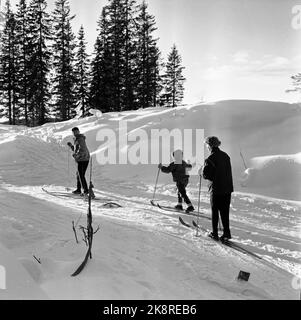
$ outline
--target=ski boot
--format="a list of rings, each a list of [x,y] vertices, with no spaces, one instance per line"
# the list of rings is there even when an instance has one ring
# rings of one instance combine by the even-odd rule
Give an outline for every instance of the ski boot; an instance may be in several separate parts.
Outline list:
[[[72,191],[72,195],[73,194],[81,195],[81,190],[75,189],[77,190]]]
[[[182,204],[177,204],[175,207],[176,210],[180,210],[180,211],[184,210]]]
[[[226,242],[230,240],[231,239],[231,235],[223,235],[218,239],[222,242]]]
[[[186,213],[190,213],[194,211],[195,210],[193,206],[194,205],[189,205],[185,211]]]
[[[218,234],[216,234],[212,232],[211,231],[208,235],[209,237],[216,241],[220,241],[219,240]]]
[[[85,199],[89,199],[89,191],[85,191],[82,195]],[[95,199],[95,195],[93,191],[92,191],[91,195],[91,199]]]

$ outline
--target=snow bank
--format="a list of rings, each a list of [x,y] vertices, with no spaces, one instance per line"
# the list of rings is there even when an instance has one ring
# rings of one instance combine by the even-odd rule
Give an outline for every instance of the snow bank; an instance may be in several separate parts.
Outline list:
[[[47,299],[46,295],[43,291],[32,278],[21,263],[5,248],[0,244],[0,300],[5,300],[12,299],[16,300],[23,299]]]
[[[241,174],[245,169],[240,153],[242,154],[248,167],[252,158],[280,154],[294,154],[301,151],[301,109],[299,105],[265,101],[229,100],[214,103],[179,107],[174,109],[166,108],[152,108],[145,110],[130,111],[115,113],[104,114],[101,119],[90,118],[91,120],[81,120],[75,123],[86,135],[90,150],[97,155],[102,148],[103,142],[96,141],[97,133],[102,129],[112,129],[118,136],[120,120],[127,121],[128,129],[128,137],[133,136],[137,130],[143,129],[147,134],[147,138],[143,142],[147,146],[148,154],[152,153],[151,143],[153,138],[151,134],[151,129],[166,129],[170,131],[176,128],[181,130],[188,129],[204,129],[205,136],[212,135],[218,135],[222,142],[222,148],[231,156],[234,177],[235,189],[246,192],[250,191],[261,194],[267,194],[260,184],[256,184],[249,189],[248,183],[243,189],[240,183]],[[102,178],[111,179],[123,183],[134,180],[138,182],[153,183],[157,169],[155,165],[113,165],[97,166],[95,173],[101,183]],[[274,175],[273,184],[277,184],[278,188],[271,188],[268,195],[287,199],[299,200],[298,191],[293,186],[298,186],[298,166],[291,166],[291,170],[297,170],[295,175],[291,174],[291,187],[287,188],[287,184],[283,184],[283,177],[279,175]],[[62,135],[64,144],[69,138],[68,132],[58,129],[54,135]],[[170,182],[171,178],[167,175],[160,175],[160,183]],[[163,145],[162,149],[171,154],[173,149]],[[109,146],[119,152],[119,145],[117,140],[116,146]],[[192,177],[191,183],[195,184],[198,177]],[[64,127],[65,131],[71,128]],[[202,141],[199,146],[203,148]],[[208,152],[204,150],[206,157]],[[129,142],[129,146],[134,144]],[[126,149],[121,151],[125,153]]]
[[[273,156],[255,157],[250,160],[250,166],[244,173],[241,180],[242,185],[250,190],[254,190],[260,194],[271,195],[275,196],[275,197],[301,201],[301,152],[293,155],[281,155]]]
[[[141,110],[109,113],[97,115],[82,119],[76,119],[60,123],[50,123],[37,128],[18,128],[10,130],[10,135],[14,133],[17,137],[13,141],[3,140],[9,138],[5,133],[5,125],[0,125],[0,135],[1,147],[7,154],[0,153],[0,174],[7,183],[23,184],[24,179],[28,179],[30,184],[45,184],[45,174],[49,171],[54,172],[47,183],[71,182],[74,171],[74,162],[72,158],[68,159],[67,141],[72,141],[71,127],[77,126],[86,135],[89,148],[94,157],[94,179],[97,187],[101,188],[105,179],[113,180],[117,183],[126,183],[133,180],[139,183],[154,183],[157,168],[156,164],[100,165],[95,161],[95,157],[99,155],[104,146],[104,141],[97,141],[97,134],[104,129],[112,130],[118,138],[120,120],[127,121],[127,137],[133,137],[137,131],[142,129],[146,134],[142,144],[146,146],[149,155],[152,154],[152,144],[154,140],[151,134],[152,129],[166,129],[170,131],[176,128],[181,130],[188,129],[204,129],[205,136],[212,135],[218,135],[222,142],[222,147],[231,157],[236,191],[253,192],[267,194],[259,182],[253,185],[247,182],[243,188],[240,183],[241,176],[245,169],[240,153],[241,151],[247,166],[251,168],[250,162],[253,157],[263,157],[280,154],[295,154],[301,151],[301,109],[299,105],[276,102],[240,100],[231,100],[173,108],[152,108]],[[283,176],[274,174],[267,177],[273,177],[273,183],[280,187],[270,189],[269,196],[298,200],[298,192],[292,187],[288,188],[283,183]],[[33,160],[31,168],[27,172],[19,171],[13,173],[5,170],[13,161],[17,161],[19,168],[26,167]],[[108,148],[119,153],[120,146],[117,138],[116,145],[111,143]],[[160,183],[166,183],[172,181],[169,175],[160,175]],[[297,185],[298,175],[291,174],[293,187]],[[174,148],[164,145],[162,147],[170,156]],[[197,184],[197,177],[192,177],[191,184]],[[291,170],[298,170],[298,166],[290,166]],[[120,153],[126,154],[127,149],[123,148]],[[201,140],[199,148],[204,148]],[[34,171],[35,179],[31,179]],[[136,143],[130,142],[129,147]],[[204,150],[207,157],[207,150]]]

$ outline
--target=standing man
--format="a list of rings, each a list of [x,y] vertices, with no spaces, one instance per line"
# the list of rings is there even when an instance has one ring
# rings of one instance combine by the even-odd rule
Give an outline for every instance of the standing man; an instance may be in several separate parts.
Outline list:
[[[212,239],[224,241],[231,239],[231,234],[229,224],[229,215],[231,199],[231,194],[233,191],[233,184],[231,164],[230,157],[224,152],[219,149],[221,142],[216,136],[206,137],[205,143],[208,149],[211,154],[206,160],[203,168],[200,173],[203,177],[205,179],[209,180],[210,201],[212,214],[212,231],[209,235]],[[220,214],[223,226],[223,234],[219,239],[218,234],[218,228],[219,214]]]
[[[81,189],[83,189],[84,195],[88,195],[88,186],[86,181],[85,176],[86,171],[89,164],[90,154],[85,141],[86,137],[82,134],[80,132],[78,128],[74,127],[72,130],[74,137],[74,144],[73,146],[71,142],[68,142],[68,146],[72,149],[73,153],[73,156],[78,165],[77,176],[77,189],[73,191],[73,194],[81,194]]]

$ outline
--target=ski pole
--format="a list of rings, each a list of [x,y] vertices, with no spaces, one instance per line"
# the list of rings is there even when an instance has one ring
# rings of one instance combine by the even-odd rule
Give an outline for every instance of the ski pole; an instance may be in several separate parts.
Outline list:
[[[153,194],[152,203],[154,201],[157,187],[158,181],[160,170],[160,168],[158,168],[158,170],[156,178],[155,186]]]
[[[68,172],[68,184],[69,184],[71,179],[70,178],[70,153],[69,149],[67,149],[67,154],[68,152],[67,158],[68,156],[67,160]],[[66,190],[69,191],[69,187],[66,187]]]
[[[221,228],[220,220],[220,217],[218,215],[218,222],[219,230],[222,231],[224,230]]]
[[[67,149],[68,154],[67,159],[68,175],[68,183],[71,183],[70,172],[70,151],[71,150]],[[74,151],[74,147],[69,141],[67,144],[69,148],[73,151]],[[68,187],[64,188],[68,191],[71,189]]]
[[[70,162],[69,157],[69,149],[67,149],[67,155],[68,153],[67,158],[68,156],[67,160],[68,174],[68,181],[70,178],[70,169],[69,160]]]
[[[241,148],[239,145],[240,152],[240,156],[242,159],[245,170],[247,170],[247,166],[243,155],[242,152]]]
[[[200,203],[201,187],[201,181],[202,177],[200,174],[199,185],[198,200],[198,210],[197,223],[199,226],[199,221],[200,207]],[[196,232],[196,236],[198,236],[198,228],[196,228],[197,234]]]

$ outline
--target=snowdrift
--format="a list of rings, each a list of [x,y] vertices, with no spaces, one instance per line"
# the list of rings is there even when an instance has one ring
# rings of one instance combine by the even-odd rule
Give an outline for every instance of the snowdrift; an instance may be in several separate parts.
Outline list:
[[[261,172],[256,179],[250,178],[241,185],[241,178],[244,174],[245,168],[240,154],[243,155],[247,167],[254,171],[252,159],[277,155],[293,155],[301,151],[301,109],[299,105],[276,102],[240,100],[231,100],[212,103],[178,107],[174,109],[166,108],[152,108],[143,110],[107,113],[102,115],[100,113],[84,119],[75,119],[61,123],[47,124],[38,128],[15,128],[15,138],[10,129],[8,137],[6,126],[0,124],[0,135],[1,149],[6,151],[0,153],[0,174],[6,182],[17,184],[27,178],[29,184],[45,184],[45,175],[48,171],[53,173],[48,183],[57,183],[62,179],[68,184],[72,183],[75,168],[73,160],[66,147],[67,141],[72,141],[71,128],[77,125],[86,136],[89,148],[94,157],[94,181],[100,189],[106,179],[113,180],[117,183],[127,183],[132,180],[141,183],[153,183],[156,175],[157,164],[99,165],[95,159],[101,156],[106,141],[96,141],[100,130],[113,130],[117,138],[116,143],[108,143],[109,150],[126,155],[127,148],[120,149],[118,137],[120,120],[127,122],[127,139],[134,138],[137,131],[142,129],[146,134],[141,143],[146,146],[149,155],[153,154],[152,145],[154,138],[151,134],[153,129],[166,129],[171,131],[176,128],[181,130],[188,129],[204,129],[205,136],[212,135],[218,135],[222,142],[222,149],[229,153],[232,162],[235,186],[236,191],[250,191],[275,197],[293,200],[300,200],[299,184],[300,178],[299,164],[293,164],[289,161],[281,160],[281,168],[273,166],[275,172],[267,174]],[[166,183],[172,181],[169,175],[160,175],[160,183]],[[162,145],[162,149],[171,155],[174,147]],[[14,163],[20,168],[11,172],[5,169],[10,167]],[[197,183],[197,177],[193,176],[191,180],[192,185]],[[290,171],[288,175],[277,173],[278,169],[283,172]],[[130,147],[136,142],[128,142]],[[30,179],[34,173],[35,179]],[[205,149],[205,156],[209,155]],[[204,148],[201,141],[200,146]]]
[[[28,273],[22,264],[5,248],[0,244],[0,300],[5,300],[12,299],[16,300],[23,299],[21,300],[32,299],[47,299],[47,295],[43,291]]]
[[[241,182],[243,186],[260,194],[271,195],[281,198],[296,200],[301,200],[301,153],[293,155],[283,155],[273,156],[255,157],[250,160],[250,168],[247,169],[242,177]]]

